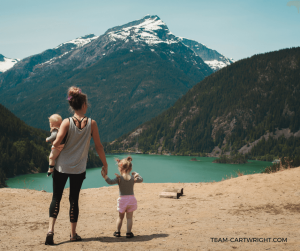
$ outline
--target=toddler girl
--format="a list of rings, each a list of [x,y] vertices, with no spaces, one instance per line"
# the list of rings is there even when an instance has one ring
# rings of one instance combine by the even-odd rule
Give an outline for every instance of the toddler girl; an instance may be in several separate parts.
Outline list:
[[[50,130],[51,134],[50,137],[46,138],[46,142],[50,142],[53,143],[53,142],[56,138],[58,131],[62,122],[62,118],[61,116],[57,114],[54,114],[49,117]],[[47,175],[48,176],[50,176],[54,170],[55,161],[59,155],[63,148],[66,140],[67,134],[64,139],[62,141],[60,145],[61,146],[55,147],[52,144],[51,151],[49,158],[49,169]]]
[[[113,235],[116,237],[120,237],[120,231],[125,213],[126,211],[127,225],[127,229],[126,238],[130,238],[135,237],[131,231],[132,227],[132,221],[133,213],[137,208],[137,202],[133,190],[134,183],[139,183],[143,182],[143,179],[138,173],[134,172],[130,175],[132,168],[132,162],[131,164],[132,158],[128,157],[122,160],[116,159],[118,166],[119,171],[121,175],[115,174],[117,177],[112,180],[104,174],[104,170],[101,173],[107,183],[111,185],[118,183],[119,187],[119,191],[120,197],[118,198],[117,209],[119,212],[119,217],[117,220],[117,231],[115,231]]]

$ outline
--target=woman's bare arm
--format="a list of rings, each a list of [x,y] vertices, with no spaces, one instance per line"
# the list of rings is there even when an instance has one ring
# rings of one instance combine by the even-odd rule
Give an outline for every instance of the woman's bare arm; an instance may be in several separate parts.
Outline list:
[[[92,131],[92,135],[95,145],[96,152],[97,152],[103,164],[103,167],[105,175],[107,175],[107,171],[108,165],[107,163],[105,154],[103,146],[101,143],[99,134],[98,127],[96,121],[92,120],[91,127]]]
[[[59,146],[61,142],[64,138],[68,131],[69,127],[70,124],[69,119],[64,119],[61,125],[56,138],[53,142],[53,146],[56,147],[58,147]]]

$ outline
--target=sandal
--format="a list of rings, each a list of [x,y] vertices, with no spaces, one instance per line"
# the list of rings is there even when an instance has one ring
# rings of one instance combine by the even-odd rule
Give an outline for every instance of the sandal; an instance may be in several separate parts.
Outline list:
[[[70,234],[70,240],[71,242],[76,241],[80,241],[83,239],[76,233],[77,234],[73,237],[72,238]]]
[[[130,233],[126,233],[126,238],[133,238],[134,236],[134,235],[131,231]]]
[[[51,230],[49,233],[48,231],[46,238],[45,245],[54,245],[54,243],[53,238],[54,234]]]
[[[115,231],[113,235],[113,236],[117,237],[121,237],[120,232]]]

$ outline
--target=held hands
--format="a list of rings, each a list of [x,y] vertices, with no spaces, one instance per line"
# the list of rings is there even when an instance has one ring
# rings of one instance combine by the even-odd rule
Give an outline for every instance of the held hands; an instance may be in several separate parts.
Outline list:
[[[137,176],[138,178],[139,174],[135,172],[132,172],[132,174],[134,177],[134,181],[137,181]]]
[[[103,166],[101,171],[101,175],[102,175],[104,179],[105,177],[107,174],[107,172],[108,166],[106,165],[107,166]]]
[[[103,169],[102,167],[101,174],[104,179],[106,176],[106,174],[104,170]]]

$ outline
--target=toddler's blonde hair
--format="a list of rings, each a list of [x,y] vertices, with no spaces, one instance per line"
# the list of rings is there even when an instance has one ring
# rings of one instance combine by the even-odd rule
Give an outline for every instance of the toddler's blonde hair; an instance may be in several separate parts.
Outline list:
[[[62,122],[62,117],[58,114],[54,114],[50,116],[49,119],[50,122]]]
[[[132,157],[128,156],[128,157],[121,160],[117,159],[116,159],[119,169],[119,170],[121,174],[124,173],[130,172],[132,169],[132,165],[131,160],[132,162]]]

